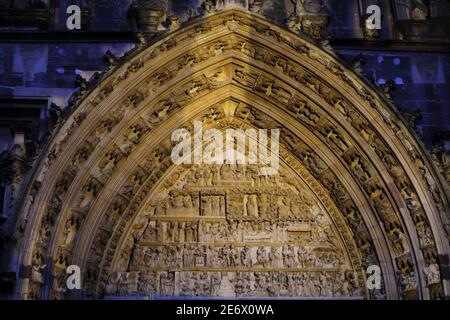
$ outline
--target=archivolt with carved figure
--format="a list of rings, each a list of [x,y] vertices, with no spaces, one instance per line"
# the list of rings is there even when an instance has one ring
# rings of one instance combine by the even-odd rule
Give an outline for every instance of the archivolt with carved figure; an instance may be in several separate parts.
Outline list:
[[[83,297],[217,296],[232,297],[311,297],[389,299],[441,298],[449,294],[449,283],[439,271],[448,268],[438,257],[449,252],[448,186],[442,185],[435,170],[414,138],[391,109],[389,103],[370,85],[344,66],[332,53],[249,12],[232,9],[204,18],[169,34],[157,42],[140,50],[123,64],[110,71],[95,89],[84,94],[72,115],[61,127],[35,171],[29,197],[23,203],[24,239],[18,246],[20,263],[33,269],[33,276],[22,280],[20,292],[26,298],[70,298],[63,285],[68,264],[80,265],[83,276]],[[170,157],[172,148],[171,133],[181,127],[193,132],[193,121],[201,121],[204,129],[280,129],[280,169],[276,176],[260,176],[258,164],[234,165],[174,165]],[[370,290],[366,287],[367,267],[378,265],[382,271],[381,288]]]

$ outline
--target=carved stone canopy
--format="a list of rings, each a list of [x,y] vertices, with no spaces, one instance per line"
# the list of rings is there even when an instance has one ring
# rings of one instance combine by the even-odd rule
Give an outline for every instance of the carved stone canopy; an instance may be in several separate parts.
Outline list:
[[[13,27],[19,29],[30,29],[44,30],[50,27],[53,17],[54,13],[52,9],[45,7],[34,7],[30,8],[21,9],[11,8],[0,8],[0,27]]]

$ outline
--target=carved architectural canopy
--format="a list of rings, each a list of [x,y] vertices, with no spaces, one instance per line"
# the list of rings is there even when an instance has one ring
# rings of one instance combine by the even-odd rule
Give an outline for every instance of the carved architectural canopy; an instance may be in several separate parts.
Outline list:
[[[60,299],[74,296],[64,289],[67,265],[80,265],[83,275],[81,296],[98,298],[171,296],[272,297],[314,297],[372,299],[442,298],[450,294],[449,284],[442,272],[447,266],[442,258],[449,252],[447,186],[443,185],[438,174],[414,137],[396,115],[387,101],[376,89],[342,64],[337,57],[295,34],[274,25],[258,15],[235,7],[190,23],[129,55],[123,63],[110,69],[96,87],[85,94],[71,115],[64,121],[37,165],[17,223],[18,261],[28,271],[21,280],[18,293],[29,299]],[[171,159],[171,133],[180,128],[193,132],[195,120],[201,122],[204,129],[280,129],[280,169],[277,175],[259,176],[259,165],[174,165]],[[381,289],[369,290],[366,285],[368,266],[380,266],[382,273]],[[307,1],[308,5],[322,12],[323,7]]]

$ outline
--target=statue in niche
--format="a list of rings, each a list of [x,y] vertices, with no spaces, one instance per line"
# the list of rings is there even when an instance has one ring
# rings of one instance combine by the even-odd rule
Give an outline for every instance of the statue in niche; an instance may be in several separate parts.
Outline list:
[[[245,246],[242,250],[240,254],[241,256],[241,265],[245,267],[252,267],[252,262],[251,255],[249,247]]]
[[[175,221],[173,222],[171,222],[170,225],[169,230],[170,228],[171,241],[174,242],[178,242],[180,241],[180,237],[179,222]]]
[[[297,250],[297,258],[299,263],[299,267],[301,268],[305,268],[306,267],[307,253],[305,249],[303,247],[299,247]]]
[[[215,272],[211,274],[211,295],[214,296],[218,296],[220,291],[221,283],[222,278],[220,273]]]
[[[202,253],[204,257],[204,266],[207,267],[211,267],[214,254],[214,250],[213,246],[209,245],[203,245],[202,248]]]
[[[433,284],[440,283],[441,278],[440,274],[439,267],[436,263],[429,265],[424,268],[424,272],[426,279],[427,285],[431,285]]]
[[[282,255],[279,248],[274,246],[272,246],[269,252],[268,257],[269,261],[271,262],[271,266],[273,269],[277,269],[282,267]]]
[[[84,211],[88,209],[95,198],[97,192],[99,188],[99,184],[95,181],[97,180],[92,180],[86,187],[81,197],[80,202],[79,208]]]
[[[105,290],[105,294],[108,295],[117,295],[118,293],[118,289],[119,283],[121,280],[121,273],[119,272],[113,272],[109,277]]]
[[[167,247],[157,247],[156,250],[156,255],[155,262],[156,262],[158,267],[160,267],[168,265],[169,259],[170,261],[169,254],[169,248]]]
[[[202,181],[202,184],[206,186],[212,186],[213,184],[213,179],[214,175],[213,171],[211,167],[204,167],[202,171],[202,169],[199,170],[200,176],[200,181]]]
[[[426,20],[428,16],[429,11],[427,5],[426,6],[423,2],[423,0],[413,0],[413,4],[411,14],[411,18],[414,20]]]
[[[235,218],[240,217],[244,215],[245,209],[244,197],[240,195],[234,195],[227,198],[226,208],[227,215],[232,218]]]
[[[189,222],[191,223],[186,223],[184,227],[185,235],[185,241],[188,242],[197,242],[198,238],[198,223],[194,222]]]
[[[166,273],[161,273],[160,278],[160,294],[163,296],[172,296],[174,292],[174,274],[170,272]]]
[[[257,204],[256,195],[247,195],[246,200],[246,212],[247,216],[257,218],[258,216],[258,208]]]
[[[433,238],[431,230],[428,228],[424,222],[421,222],[416,225],[417,231],[419,238],[419,242],[421,247],[425,247],[434,243]]]
[[[225,197],[223,196],[214,196],[213,198],[214,200],[213,205],[214,211],[215,209],[214,215],[221,216],[225,216],[226,211],[225,210]]]
[[[184,267],[193,267],[194,265],[194,261],[193,256],[194,258],[192,247],[185,245],[183,251],[183,263]]]
[[[321,213],[319,213],[316,217],[313,226],[314,233],[313,237],[316,241],[325,242],[331,242],[331,237],[332,233],[329,226],[328,222],[325,216]]]
[[[390,237],[394,248],[393,248],[397,255],[401,255],[405,253],[408,253],[409,251],[408,243],[406,235],[403,232],[399,231],[394,231]]]
[[[289,268],[294,268],[295,266],[295,255],[294,251],[295,251],[292,245],[286,245],[288,246],[283,246],[282,253],[283,257],[283,261],[284,267]]]
[[[227,263],[229,267],[235,267],[237,266],[238,258],[239,256],[237,251],[234,247],[230,245],[229,247],[225,247],[224,250],[224,254],[227,260]]]
[[[73,241],[74,241],[78,231],[80,223],[78,218],[76,216],[72,216],[66,223],[65,229],[64,232],[65,240],[63,245],[68,246],[72,245]]]
[[[270,216],[271,211],[270,202],[269,198],[267,194],[263,194],[259,196],[258,207],[259,214],[262,218],[266,218]]]

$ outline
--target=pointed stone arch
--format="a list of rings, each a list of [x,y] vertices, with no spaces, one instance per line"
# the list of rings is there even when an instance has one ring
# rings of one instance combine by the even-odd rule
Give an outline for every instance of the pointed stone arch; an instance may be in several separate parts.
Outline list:
[[[344,259],[332,282],[341,288],[325,296],[369,298],[439,298],[449,294],[448,280],[441,276],[440,268],[449,267],[439,261],[439,256],[449,253],[448,224],[448,186],[440,183],[439,177],[417,141],[410,133],[385,99],[369,84],[343,65],[334,54],[253,14],[235,8],[203,18],[167,35],[130,57],[120,66],[108,72],[97,86],[85,96],[55,134],[44,155],[36,165],[28,197],[24,199],[18,226],[26,223],[22,240],[18,245],[18,264],[32,268],[34,277],[21,280],[19,291],[24,298],[64,298],[61,288],[67,264],[81,265],[83,272],[84,294],[99,298],[108,293],[108,283],[123,276],[129,283],[143,283],[139,277],[151,277],[151,273],[132,271],[131,258],[137,243],[136,235],[143,231],[141,224],[151,216],[151,201],[159,189],[176,180],[170,176],[178,171],[170,160],[171,132],[181,127],[191,128],[192,121],[211,118],[224,127],[281,128],[281,159],[283,166],[321,208],[333,227]],[[366,290],[366,270],[369,265],[379,265],[383,273],[382,289]],[[172,279],[167,270],[156,274],[157,291],[163,280]],[[288,278],[283,267],[271,276]],[[246,268],[234,281],[246,281]],[[208,278],[214,275],[200,269]],[[303,277],[302,269],[295,276]],[[326,270],[320,270],[327,279]]]

